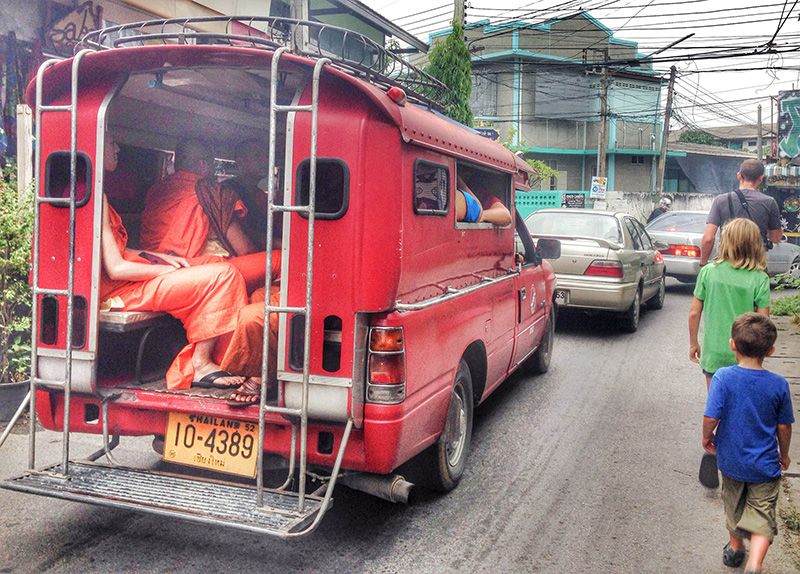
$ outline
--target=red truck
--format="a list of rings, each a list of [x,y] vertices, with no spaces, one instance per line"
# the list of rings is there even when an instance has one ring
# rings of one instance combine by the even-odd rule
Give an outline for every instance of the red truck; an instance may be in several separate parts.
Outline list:
[[[286,538],[311,533],[329,507],[336,482],[396,501],[406,501],[412,484],[394,472],[402,465],[425,484],[441,490],[454,489],[463,473],[469,449],[474,408],[515,371],[545,372],[548,368],[554,337],[554,273],[544,257],[558,257],[559,242],[544,240],[535,246],[518,215],[511,226],[457,222],[454,208],[459,173],[478,173],[490,192],[513,212],[515,191],[526,190],[531,168],[510,151],[436,111],[444,86],[366,38],[322,24],[262,17],[263,31],[251,35],[195,32],[190,21],[162,21],[115,27],[90,34],[72,59],[45,62],[27,93],[36,114],[36,215],[33,260],[34,313],[31,403],[43,427],[64,432],[62,462],[42,468],[36,465],[34,419],[31,423],[29,471],[2,484],[9,489],[235,527]],[[230,158],[237,140],[269,137],[268,222],[274,214],[282,220],[280,305],[264,307],[280,314],[277,359],[278,395],[241,410],[227,406],[223,392],[207,389],[167,390],[164,369],[183,338],[180,326],[164,313],[99,310],[102,194],[111,192],[110,175],[101,170],[105,135],[111,131],[119,143],[133,205],[161,175],[178,138],[192,136],[213,142],[216,158]],[[112,453],[121,435],[163,438],[168,471],[119,467]],[[290,29],[303,29],[313,39],[336,33],[360,50],[289,50]],[[71,459],[69,433],[101,434],[103,447],[85,460]],[[266,485],[262,462],[276,456],[287,461],[284,484]],[[193,467],[249,476],[256,484],[197,477]],[[136,208],[122,215],[135,246]]]

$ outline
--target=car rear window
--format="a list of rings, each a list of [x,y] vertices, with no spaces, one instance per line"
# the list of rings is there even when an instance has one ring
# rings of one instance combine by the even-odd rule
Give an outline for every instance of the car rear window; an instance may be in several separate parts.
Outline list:
[[[526,219],[526,226],[533,235],[554,235],[598,238],[621,243],[622,240],[618,223],[615,217],[599,213],[595,214],[591,213],[538,212],[533,214]]]
[[[699,233],[703,233],[705,229],[706,221],[708,214],[704,213],[673,213],[661,216],[646,227],[647,230],[652,231],[680,232]]]

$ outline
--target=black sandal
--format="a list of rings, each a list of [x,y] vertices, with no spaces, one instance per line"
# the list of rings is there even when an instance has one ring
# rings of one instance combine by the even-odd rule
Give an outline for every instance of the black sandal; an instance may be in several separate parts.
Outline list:
[[[727,543],[723,549],[723,564],[728,567],[737,568],[744,562],[745,556],[745,550],[735,551],[731,548],[730,543]]]
[[[216,381],[221,378],[234,377],[235,375],[223,370],[218,370],[207,374],[198,381],[193,382],[191,386],[193,387],[219,389],[226,390],[235,388],[244,383],[224,384],[215,384]]]

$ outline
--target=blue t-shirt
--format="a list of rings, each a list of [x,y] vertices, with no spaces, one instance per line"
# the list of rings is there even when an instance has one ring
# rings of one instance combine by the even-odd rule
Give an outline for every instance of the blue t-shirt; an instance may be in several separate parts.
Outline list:
[[[746,369],[736,365],[718,369],[711,380],[704,416],[720,420],[716,432],[716,444],[719,468],[722,473],[736,480],[749,483],[762,483],[780,478],[781,472],[776,433],[778,424],[792,424],[794,420],[789,385],[783,377],[765,370]]]

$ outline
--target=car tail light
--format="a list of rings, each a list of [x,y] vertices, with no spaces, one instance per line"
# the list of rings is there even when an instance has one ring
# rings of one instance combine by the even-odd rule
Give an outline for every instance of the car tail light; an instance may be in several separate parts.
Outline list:
[[[368,374],[367,383],[367,401],[371,403],[384,404],[396,404],[402,402],[405,398],[405,355],[403,331],[402,327],[374,327],[370,330],[369,341]]]
[[[662,254],[676,256],[698,258],[700,257],[700,248],[694,245],[670,244],[668,248],[660,251]]]
[[[623,269],[622,265],[619,261],[609,260],[593,260],[584,273],[584,275],[610,277],[619,278],[623,278]]]

